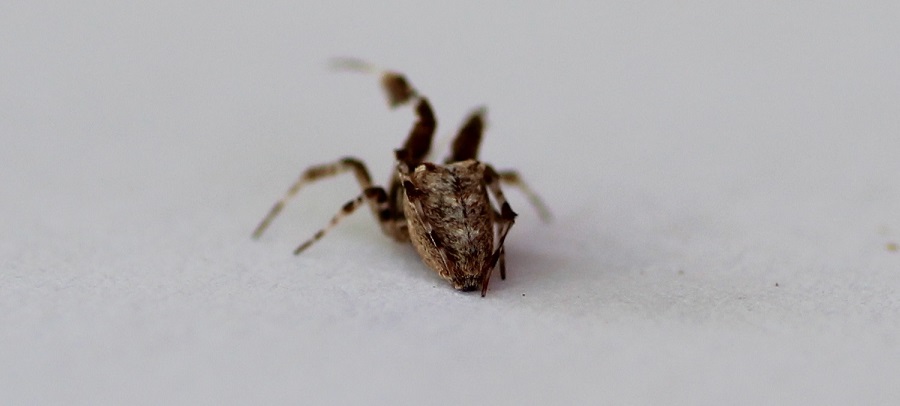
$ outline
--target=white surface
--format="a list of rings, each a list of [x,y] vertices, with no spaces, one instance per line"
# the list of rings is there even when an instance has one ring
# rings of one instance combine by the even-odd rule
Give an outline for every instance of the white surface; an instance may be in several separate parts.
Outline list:
[[[783,5],[779,2],[590,5],[461,4],[425,7],[412,2],[378,6],[277,3],[264,6],[206,4],[6,1],[0,8],[0,239],[0,403],[5,404],[395,404],[454,403],[529,404],[897,404],[900,400],[900,254],[886,248],[900,239],[900,50],[897,3]],[[368,213],[359,213],[299,258],[289,253],[358,191],[350,177],[307,188],[259,242],[248,233],[303,167],[351,154],[364,158],[380,181],[391,171],[390,151],[402,142],[413,114],[387,111],[373,77],[328,72],[329,56],[358,56],[403,71],[433,101],[441,125],[435,146],[443,147],[468,109],[481,103],[490,106],[490,126],[481,156],[500,168],[517,167],[551,207],[557,220],[542,225],[518,193],[507,192],[520,217],[508,240],[509,279],[493,281],[488,297],[455,292],[422,265],[412,249],[383,238]]]

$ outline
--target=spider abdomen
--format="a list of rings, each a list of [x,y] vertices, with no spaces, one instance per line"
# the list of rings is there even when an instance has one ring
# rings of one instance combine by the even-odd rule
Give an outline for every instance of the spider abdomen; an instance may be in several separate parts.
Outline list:
[[[474,290],[481,286],[485,276],[490,270],[494,242],[493,213],[484,185],[484,165],[474,160],[467,160],[442,166],[428,163],[417,166],[410,178],[411,185],[404,185],[407,197],[405,206],[406,216],[409,222],[411,240],[425,263],[442,277],[451,282],[457,290]]]

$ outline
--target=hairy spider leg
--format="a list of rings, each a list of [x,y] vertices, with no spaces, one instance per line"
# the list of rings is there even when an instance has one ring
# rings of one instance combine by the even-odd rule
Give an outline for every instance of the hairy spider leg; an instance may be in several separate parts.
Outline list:
[[[485,164],[484,180],[487,188],[493,196],[496,202],[500,206],[499,217],[493,219],[497,225],[497,248],[496,248],[487,264],[488,268],[485,273],[484,279],[482,283],[482,298],[486,294],[492,271],[499,261],[501,264],[501,278],[505,280],[505,256],[504,245],[506,236],[513,225],[515,221],[516,213],[512,210],[505,197],[500,187],[498,173],[489,165]]]
[[[528,200],[530,204],[534,207],[542,221],[547,222],[551,220],[552,216],[549,210],[542,200],[521,178],[518,172],[514,170],[504,170],[497,173],[501,182],[507,185],[516,187]]]
[[[425,98],[418,96],[418,92],[413,88],[402,74],[389,71],[382,71],[381,84],[388,98],[389,106],[396,107],[417,99],[416,113],[418,117],[412,128],[403,148],[408,154],[409,163],[417,164],[423,161],[430,149],[436,123],[432,109]],[[316,166],[307,169],[289,189],[285,195],[276,203],[254,231],[253,236],[258,238],[281,211],[288,200],[294,197],[305,184],[317,180],[353,170],[361,188],[365,190],[372,187],[371,177],[361,160],[353,158],[345,158],[335,163]],[[395,173],[390,180],[390,196],[381,189],[384,202],[369,199],[373,213],[379,221],[384,233],[399,241],[409,240],[399,194],[399,180]],[[340,59],[332,61],[334,67],[366,72],[377,71],[374,67],[363,61],[356,59]]]
[[[505,247],[501,246],[501,251],[499,255],[498,263],[501,279],[504,280],[506,279],[505,253]],[[494,218],[501,218],[501,213],[494,209],[493,212]]]
[[[424,161],[430,150],[434,133],[437,125],[433,111],[427,99],[423,97],[419,101],[416,107],[417,120],[414,124],[402,148],[404,155],[402,158],[411,169]]]
[[[390,107],[395,108],[414,101],[418,101],[415,108],[418,119],[411,130],[403,148],[409,155],[409,163],[411,167],[423,162],[430,149],[436,125],[434,113],[427,99],[419,94],[402,73],[380,69],[362,60],[354,58],[336,58],[331,61],[334,68],[366,73],[380,73],[380,80],[381,86],[387,98]]]
[[[451,148],[451,154],[445,161],[446,164],[473,159],[477,159],[478,151],[485,126],[485,122],[486,108],[480,107],[471,112],[454,139]]]
[[[275,203],[266,216],[253,232],[253,237],[258,238],[263,233],[273,220],[282,210],[288,201],[296,195],[304,185],[319,180],[335,176],[349,171],[353,172],[363,192],[362,196],[366,196],[373,213],[380,224],[384,233],[400,241],[406,241],[402,233],[391,220],[394,216],[394,211],[401,208],[392,206],[383,188],[373,186],[371,178],[364,164],[356,158],[347,157],[333,163],[313,166],[305,170],[291,186],[282,198]]]
[[[417,118],[402,148],[408,155],[403,157],[411,168],[424,161],[430,150],[436,126],[436,122],[433,110],[425,97],[421,96],[402,73],[379,68],[361,59],[344,57],[332,59],[331,64],[332,68],[359,72],[380,74],[380,84],[385,94],[390,108],[395,108],[417,100],[415,108]],[[398,176],[393,171],[389,183],[389,197],[391,201],[398,201],[399,196],[400,182]]]
[[[301,244],[294,250],[294,254],[297,255],[322,238],[344,218],[352,214],[364,201],[368,201],[372,207],[379,207],[379,213],[383,214],[379,219],[382,225],[389,224],[393,224],[390,220],[390,209],[385,191],[380,187],[368,187],[360,195],[344,204],[341,209],[330,221],[326,226],[316,232],[312,237]]]
[[[501,279],[504,280],[506,279],[505,253],[505,247],[501,246],[500,249],[500,253],[498,263],[499,261],[499,267]]]
[[[406,164],[408,168],[414,168],[424,161],[430,150],[436,127],[436,121],[431,107],[427,99],[423,97],[419,101],[416,110],[418,119],[414,124],[402,148],[395,151],[396,159]],[[401,180],[396,170],[394,170],[389,181],[389,199],[397,210],[397,219],[405,218],[402,208],[403,202]]]

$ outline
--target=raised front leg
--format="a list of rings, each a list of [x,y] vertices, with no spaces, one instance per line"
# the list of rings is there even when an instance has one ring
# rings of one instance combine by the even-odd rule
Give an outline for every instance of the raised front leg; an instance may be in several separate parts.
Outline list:
[[[379,68],[365,61],[355,58],[336,58],[331,61],[332,68],[367,73],[380,74],[382,87],[385,92],[390,107],[394,108],[404,104],[419,96],[416,90],[401,73]]]
[[[380,69],[364,61],[353,58],[339,58],[332,60],[332,66],[336,68],[360,72],[380,74],[382,87],[387,97],[389,106],[393,108],[413,102],[417,102],[415,108],[418,119],[411,130],[402,148],[409,155],[405,157],[411,168],[424,161],[431,147],[434,132],[437,125],[433,111],[427,99],[421,95],[409,82],[403,74],[393,71]]]

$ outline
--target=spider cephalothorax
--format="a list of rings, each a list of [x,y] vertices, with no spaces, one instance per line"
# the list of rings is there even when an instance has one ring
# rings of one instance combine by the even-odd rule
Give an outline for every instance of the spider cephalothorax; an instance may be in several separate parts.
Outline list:
[[[397,165],[386,189],[374,185],[364,163],[350,156],[336,162],[308,168],[272,208],[253,233],[257,238],[288,201],[307,183],[349,171],[353,172],[362,190],[358,196],[346,203],[330,223],[293,251],[298,254],[322,237],[343,218],[364,203],[368,204],[385,234],[400,242],[411,242],[426,264],[459,290],[470,291],[480,289],[485,296],[493,269],[499,266],[501,278],[505,278],[504,241],[517,216],[506,201],[499,184],[503,182],[521,188],[545,219],[549,214],[535,194],[530,191],[514,171],[497,172],[489,165],[476,159],[484,127],[484,109],[480,108],[471,113],[453,142],[451,153],[443,165],[425,161],[437,123],[427,99],[419,95],[401,73],[382,71],[381,80],[391,108],[415,101],[417,118],[404,145],[395,151]],[[340,60],[337,66],[364,71],[374,71],[371,66],[357,60]],[[495,208],[489,193],[500,208]]]

